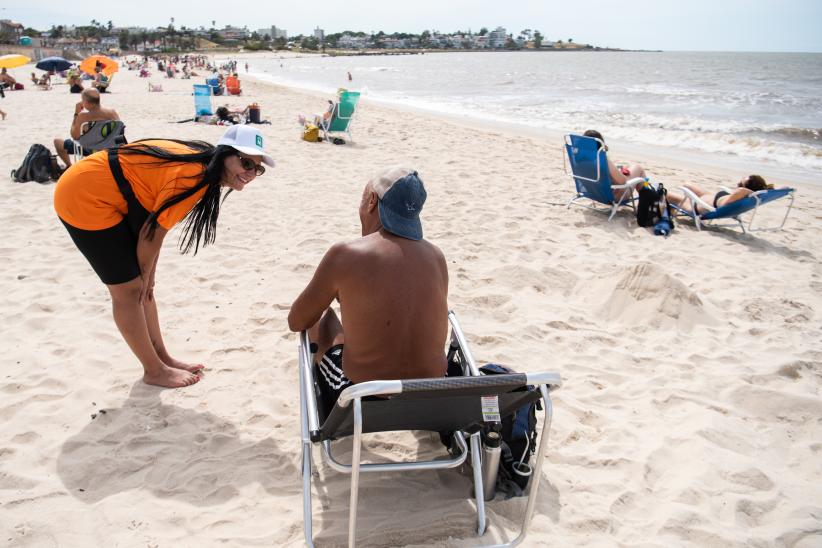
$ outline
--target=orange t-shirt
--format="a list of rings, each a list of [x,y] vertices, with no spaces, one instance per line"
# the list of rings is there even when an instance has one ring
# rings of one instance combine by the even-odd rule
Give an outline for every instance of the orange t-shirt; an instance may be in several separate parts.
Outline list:
[[[54,191],[54,207],[59,217],[69,225],[84,230],[100,230],[112,227],[119,223],[127,213],[127,204],[117,185],[108,163],[108,152],[102,151],[93,154],[71,166],[60,178]],[[199,163],[172,162],[140,154],[131,155],[120,153],[119,158],[124,175],[131,185],[136,198],[148,212],[156,211],[167,199],[196,185],[201,182],[205,166]],[[157,218],[159,225],[168,230],[185,217],[202,197],[205,192],[205,187],[186,199],[164,210]],[[178,143],[162,140],[143,141],[177,154],[193,153],[192,149]]]

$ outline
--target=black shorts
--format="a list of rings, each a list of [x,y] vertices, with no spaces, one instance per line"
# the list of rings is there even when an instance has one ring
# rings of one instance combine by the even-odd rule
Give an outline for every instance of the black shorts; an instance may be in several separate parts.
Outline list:
[[[132,213],[115,226],[100,230],[84,230],[76,228],[61,220],[78,249],[81,251],[103,283],[107,285],[113,285],[128,282],[138,277],[141,273],[137,258],[137,245],[140,229],[148,216],[148,212],[144,211],[136,214]]]
[[[318,362],[314,364],[314,374],[319,395],[319,413],[321,420],[325,419],[333,407],[342,391],[353,383],[344,375],[342,365],[344,344],[337,344],[328,349]]]
[[[74,140],[70,139],[63,140],[63,146],[67,154],[75,154],[75,148],[76,144]],[[84,157],[92,153],[94,151],[82,149],[80,154]]]

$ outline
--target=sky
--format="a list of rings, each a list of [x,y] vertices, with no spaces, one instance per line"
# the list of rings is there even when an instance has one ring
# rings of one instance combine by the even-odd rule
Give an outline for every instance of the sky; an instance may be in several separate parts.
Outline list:
[[[166,26],[174,16],[176,26],[210,27],[213,19],[218,28],[229,25],[259,29],[275,25],[288,31],[289,35],[309,34],[317,25],[328,33],[350,30],[418,33],[426,29],[446,32],[502,26],[515,35],[523,29],[538,29],[549,40],[567,40],[599,46],[632,49],[707,51],[779,51],[822,52],[822,0],[427,0],[316,0],[299,2],[276,0],[142,0],[138,2],[117,0],[3,0],[0,6],[0,19],[10,19],[43,30],[59,24],[87,24],[93,19],[103,22],[112,21],[115,26]]]

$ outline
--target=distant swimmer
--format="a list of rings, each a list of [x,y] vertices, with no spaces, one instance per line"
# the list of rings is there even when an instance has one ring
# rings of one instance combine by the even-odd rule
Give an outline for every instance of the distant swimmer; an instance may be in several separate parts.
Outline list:
[[[350,71],[348,72],[347,73],[348,80],[350,83],[353,79]]]

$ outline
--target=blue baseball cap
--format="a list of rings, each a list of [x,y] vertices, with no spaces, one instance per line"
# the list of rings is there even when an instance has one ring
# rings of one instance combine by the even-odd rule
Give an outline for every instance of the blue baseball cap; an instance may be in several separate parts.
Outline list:
[[[384,229],[391,233],[401,237],[413,240],[422,240],[423,232],[419,216],[427,196],[424,186],[416,171],[405,168],[391,168],[372,181],[372,186],[379,199],[378,210],[381,223]]]

